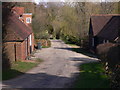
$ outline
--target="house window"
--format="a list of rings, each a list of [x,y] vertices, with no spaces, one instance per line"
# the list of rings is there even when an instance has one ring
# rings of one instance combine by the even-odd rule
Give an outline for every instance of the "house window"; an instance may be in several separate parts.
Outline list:
[[[26,23],[31,23],[31,18],[29,17],[26,18]]]

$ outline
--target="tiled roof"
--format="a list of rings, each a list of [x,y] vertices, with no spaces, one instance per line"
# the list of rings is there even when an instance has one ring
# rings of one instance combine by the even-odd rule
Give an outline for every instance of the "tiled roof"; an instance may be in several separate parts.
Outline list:
[[[93,30],[93,33],[95,37],[102,29],[109,21],[112,17],[113,16],[106,16],[108,17],[104,16],[91,16],[91,22]]]
[[[14,15],[12,15],[9,17],[8,28],[9,29],[13,30],[12,31],[11,33],[15,33],[14,36],[15,34],[14,38],[15,36],[17,41],[19,39],[20,40],[24,40],[32,33],[32,29],[31,29],[28,27]]]
[[[106,15],[92,15],[91,18],[91,23],[94,37],[95,36],[97,36],[112,40],[114,40],[117,36],[118,38],[118,32],[120,28],[120,14],[110,14]]]
[[[113,16],[109,21],[99,33],[98,36],[101,37],[105,38],[112,41],[116,39],[119,35],[120,27],[120,16]]]

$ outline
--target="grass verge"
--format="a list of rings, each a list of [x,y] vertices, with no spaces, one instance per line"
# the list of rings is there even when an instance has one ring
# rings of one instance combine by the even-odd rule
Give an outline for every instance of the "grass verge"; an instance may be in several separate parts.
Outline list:
[[[87,56],[97,58],[97,56],[98,55],[94,54],[88,50],[87,50],[83,48],[79,48],[81,47],[74,44],[67,44],[70,45],[72,48],[70,50],[75,52],[83,54]]]
[[[51,46],[42,46],[42,48],[49,48]]]
[[[106,74],[105,76],[105,71],[103,67],[103,64],[96,62],[98,63],[92,63],[82,64],[80,67],[80,74],[77,79],[74,86],[76,88],[110,88],[110,83],[109,78]]]
[[[36,62],[20,62],[22,61],[15,62],[12,64],[11,69],[5,70],[2,71],[2,80],[8,80],[16,77],[23,74],[29,70],[36,66],[41,62],[43,61],[41,59],[37,59]]]
[[[67,45],[74,46],[78,46],[74,44],[69,44]]]

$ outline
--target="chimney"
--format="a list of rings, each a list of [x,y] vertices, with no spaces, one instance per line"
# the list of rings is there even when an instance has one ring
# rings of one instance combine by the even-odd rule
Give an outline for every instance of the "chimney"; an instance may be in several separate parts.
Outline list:
[[[20,16],[21,15],[24,13],[24,7],[13,7],[12,10],[13,14],[14,12],[15,14]]]
[[[18,16],[18,17],[23,23],[23,19],[24,7],[13,7],[12,10],[13,13]]]

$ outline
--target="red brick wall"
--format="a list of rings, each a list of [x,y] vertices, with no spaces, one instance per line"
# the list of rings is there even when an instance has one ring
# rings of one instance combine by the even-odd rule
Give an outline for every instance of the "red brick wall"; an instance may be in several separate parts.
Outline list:
[[[17,61],[22,59],[21,47],[21,43],[16,43],[16,59]]]
[[[17,60],[25,60],[28,55],[29,57],[30,53],[30,38],[28,36],[27,40],[24,41],[19,44],[16,45],[16,52]],[[32,34],[32,51],[34,51],[34,34]]]
[[[32,33],[32,51],[34,51],[34,33]]]
[[[25,52],[24,49],[24,45],[23,47],[24,43],[23,41],[23,43],[19,42],[7,42],[5,45],[6,52],[4,53],[6,53],[8,58],[9,58],[10,62],[16,61],[20,60],[25,59],[24,52]],[[15,52],[16,52],[16,53],[15,54]]]
[[[16,58],[17,62],[19,60],[25,60],[26,56],[26,50],[25,52],[26,48],[25,50],[26,46],[25,45],[26,41],[24,41],[18,44],[16,44]]]
[[[28,51],[27,50],[29,56],[30,54],[30,38],[28,36],[27,45],[27,49]]]
[[[24,53],[23,54],[23,59],[27,59],[26,58],[28,55],[29,54],[25,52],[27,52],[27,44],[26,46],[27,42],[28,41],[24,41],[24,47],[23,45],[24,49],[23,47],[22,49]]]
[[[6,48],[5,46],[6,50],[7,55],[8,53],[8,57],[10,60],[10,62],[15,61],[25,60],[28,55],[29,57],[30,53],[30,38],[27,38],[29,39],[22,41],[24,42],[16,42],[6,43]],[[32,34],[32,51],[34,51],[34,34]]]

